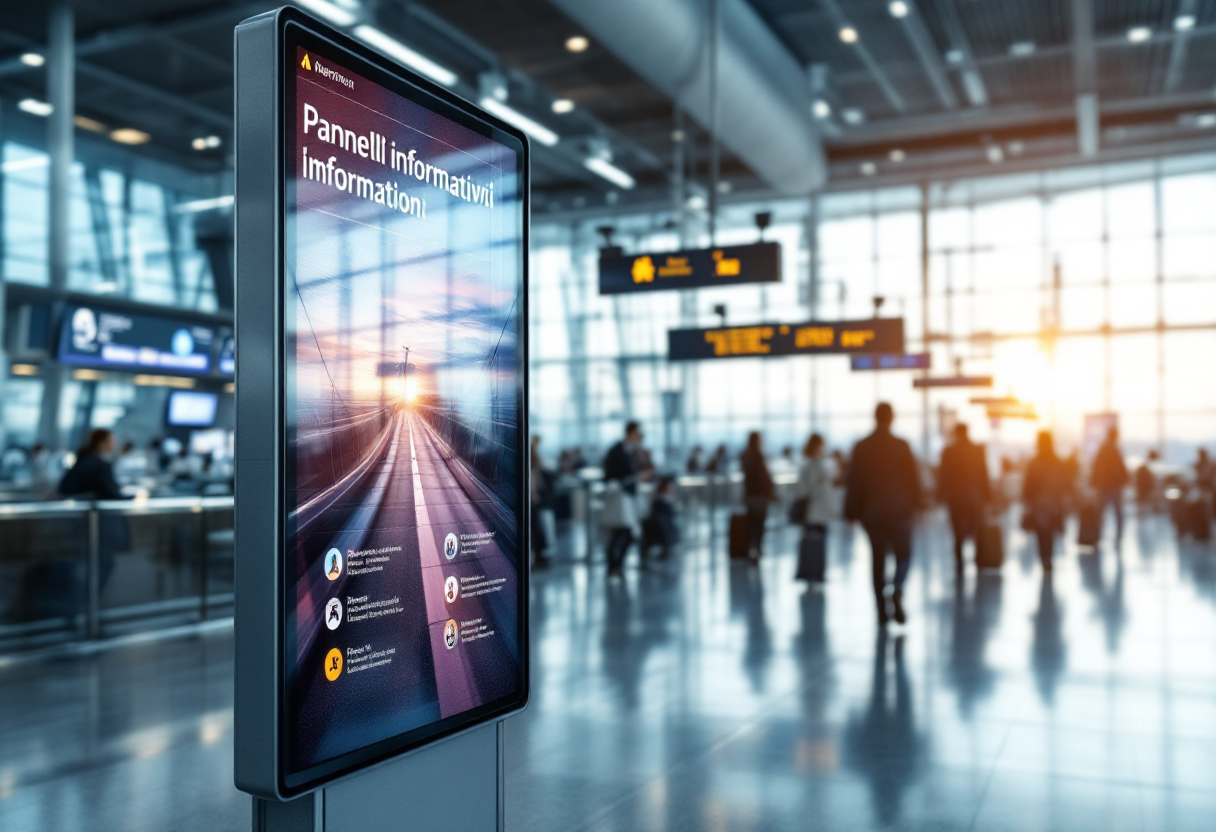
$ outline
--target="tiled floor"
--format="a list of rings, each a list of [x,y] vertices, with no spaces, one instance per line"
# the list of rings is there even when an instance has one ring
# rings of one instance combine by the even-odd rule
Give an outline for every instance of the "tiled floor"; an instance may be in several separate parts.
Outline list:
[[[1063,832],[1216,830],[1216,548],[1177,544],[1164,518],[1131,523],[1120,552],[1109,541],[1100,555],[1080,555],[1066,544],[1047,583],[1021,531],[1009,531],[1009,559],[1001,572],[954,580],[943,518],[931,517],[920,532],[908,591],[910,622],[903,632],[877,635],[863,535],[834,528],[828,587],[809,591],[792,581],[794,536],[777,532],[760,567],[726,564],[722,542],[701,534],[677,560],[608,584],[601,564],[560,563],[534,580],[534,704],[508,725],[508,828],[530,832],[686,830],[1059,830]],[[51,661],[0,664],[0,830],[244,830],[249,826],[249,800],[231,787],[231,629]]]

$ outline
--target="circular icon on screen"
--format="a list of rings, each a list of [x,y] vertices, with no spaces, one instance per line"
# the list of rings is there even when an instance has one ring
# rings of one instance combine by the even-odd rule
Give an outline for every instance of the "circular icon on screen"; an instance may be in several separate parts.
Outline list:
[[[458,628],[455,619],[449,619],[444,626],[444,642],[447,649],[452,649],[456,646],[458,638]]]
[[[339,599],[335,598],[329,601],[326,606],[325,617],[325,623],[328,629],[332,630],[336,630],[342,621],[343,613],[343,608]]]
[[[456,533],[450,533],[445,537],[444,548],[444,554],[449,561],[453,560],[459,553],[460,545]]]
[[[444,588],[444,592],[445,598],[448,604],[452,603],[459,597],[459,584],[458,579],[454,576],[448,576],[445,581]]]
[[[191,355],[194,350],[194,339],[190,332],[184,328],[176,330],[172,338],[171,345],[172,352],[176,355],[180,357]]]
[[[343,568],[343,561],[342,556],[339,550],[335,548],[331,548],[328,552],[325,557],[324,565],[325,573],[329,580],[334,581],[342,574]]]
[[[324,668],[325,675],[328,681],[335,681],[341,674],[343,666],[343,659],[341,650],[335,648],[330,650],[326,656]]]
[[[93,352],[96,348],[97,344],[98,328],[96,315],[92,310],[85,308],[79,308],[73,313],[71,321],[72,343],[76,350]]]

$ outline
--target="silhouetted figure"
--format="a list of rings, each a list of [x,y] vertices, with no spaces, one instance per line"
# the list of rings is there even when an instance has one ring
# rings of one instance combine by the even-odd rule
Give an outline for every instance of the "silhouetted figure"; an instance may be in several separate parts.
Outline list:
[[[703,459],[703,452],[701,446],[697,445],[691,451],[687,461],[686,471],[690,474],[697,474],[701,472],[704,466]]]
[[[704,468],[706,472],[713,475],[722,475],[726,473],[728,455],[728,451],[725,444],[720,444]]]
[[[624,438],[609,449],[603,464],[605,482],[611,486],[615,483],[615,492],[611,488],[605,495],[605,513],[611,515],[605,524],[610,534],[607,555],[608,575],[619,575],[629,547],[634,539],[634,530],[637,526],[635,501],[640,473],[638,454],[644,436],[638,421],[631,421],[626,425]],[[609,505],[609,501],[616,501],[616,506]]]
[[[873,583],[880,626],[885,626],[889,617],[886,593],[886,558],[889,552],[896,560],[890,615],[901,625],[907,620],[902,604],[902,590],[910,567],[912,520],[921,503],[921,489],[917,463],[907,442],[894,436],[891,431],[894,415],[891,405],[883,401],[875,410],[876,430],[855,446],[849,468],[844,514],[847,520],[861,522],[870,540],[872,551]]]
[[[1108,506],[1113,508],[1116,521],[1116,540],[1122,540],[1124,522],[1123,503],[1123,492],[1130,480],[1118,443],[1118,428],[1110,427],[1107,437],[1100,447],[1095,457],[1091,473],[1090,483],[1097,493],[1100,516],[1104,517]]]
[[[1202,494],[1207,495],[1211,493],[1216,482],[1214,475],[1216,469],[1205,449],[1200,448],[1197,453],[1196,461],[1193,465],[1195,473],[1195,480],[1196,486]]]
[[[1067,503],[1071,490],[1069,469],[1055,454],[1053,438],[1050,432],[1044,431],[1038,434],[1036,454],[1027,467],[1023,490],[1023,510],[1030,516],[1022,525],[1036,534],[1040,558],[1044,571],[1050,573],[1056,535],[1062,532]]]
[[[954,428],[954,441],[942,453],[938,482],[939,499],[948,507],[953,532],[956,573],[962,573],[964,544],[970,538],[978,548],[986,508],[991,496],[984,447],[970,441],[967,424],[959,423]]]
[[[744,492],[746,512],[748,517],[748,544],[749,556],[754,563],[762,555],[762,546],[768,509],[775,498],[775,489],[762,448],[762,438],[759,432],[754,431],[749,434],[747,446],[740,456],[740,463],[744,478]]]
[[[677,491],[677,484],[674,477],[664,476],[657,481],[651,503],[649,515],[643,523],[642,552],[647,555],[652,547],[660,547],[660,557],[667,558],[681,537],[675,504],[675,495]]]
[[[1137,469],[1134,476],[1134,486],[1139,513],[1148,513],[1156,510],[1157,500],[1157,479],[1151,468],[1160,459],[1157,450],[1150,450],[1145,461]]]
[[[537,435],[532,437],[530,448],[530,507],[529,518],[530,522],[532,563],[534,567],[543,568],[549,565],[549,561],[545,554],[550,542],[546,533],[542,517],[542,511],[550,506],[553,485],[551,472],[545,466],[540,451],[541,437]]]
[[[123,494],[114,474],[113,465],[109,458],[115,447],[114,433],[105,429],[92,430],[86,445],[77,452],[76,462],[69,471],[65,473],[59,485],[59,493],[66,497],[79,497],[87,499],[112,500],[123,499]]]
[[[798,577],[817,582],[823,582],[826,562],[826,547],[828,526],[833,514],[832,478],[824,461],[825,439],[819,434],[814,432],[809,438],[802,451],[803,459],[796,490],[797,498],[806,501],[805,515],[799,519],[803,527],[803,539],[800,544],[800,573]],[[813,567],[814,575],[802,576],[801,570],[803,566]],[[801,562],[808,556],[815,562],[809,565]]]

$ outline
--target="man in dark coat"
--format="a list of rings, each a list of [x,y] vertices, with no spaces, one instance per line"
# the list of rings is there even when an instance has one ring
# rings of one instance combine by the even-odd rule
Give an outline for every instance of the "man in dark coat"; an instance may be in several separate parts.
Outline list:
[[[638,480],[642,474],[637,456],[644,436],[638,422],[629,421],[626,426],[624,438],[610,448],[603,462],[605,483],[618,482],[624,499],[636,500]],[[611,528],[607,552],[608,570],[609,575],[620,574],[627,551],[633,540],[633,526],[620,525]]]
[[[1110,427],[1107,437],[1100,447],[1095,457],[1091,473],[1091,484],[1097,493],[1100,513],[1104,516],[1108,505],[1114,509],[1116,521],[1116,538],[1121,541],[1123,530],[1123,492],[1130,480],[1118,443],[1118,428]]]
[[[851,522],[861,522],[870,540],[872,549],[873,583],[880,626],[885,626],[890,616],[902,625],[907,620],[902,604],[902,589],[910,567],[912,521],[921,504],[920,479],[916,461],[907,442],[894,436],[890,430],[895,415],[890,404],[883,402],[876,407],[876,430],[855,446],[850,463],[844,510],[845,518]],[[886,558],[889,553],[895,556],[896,565],[889,611],[886,596]]]
[[[983,524],[985,506],[990,498],[990,484],[983,447],[970,441],[966,424],[959,423],[954,430],[954,442],[943,450],[938,479],[939,499],[948,507],[953,531],[956,573],[961,574],[963,566],[963,549],[968,537],[979,545],[978,537]]]

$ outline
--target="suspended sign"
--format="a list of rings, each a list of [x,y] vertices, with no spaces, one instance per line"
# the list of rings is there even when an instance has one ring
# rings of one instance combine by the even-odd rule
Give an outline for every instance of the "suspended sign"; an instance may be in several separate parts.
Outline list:
[[[913,380],[913,387],[918,388],[991,388],[993,384],[993,376],[950,376],[946,377],[917,378]]]
[[[702,288],[744,284],[781,282],[781,252],[779,243],[761,242],[755,244],[630,255],[602,254],[599,262],[600,290],[601,295]]]
[[[777,357],[801,355],[865,353],[876,352],[902,353],[904,345],[903,318],[850,321],[822,321],[799,324],[764,323],[747,326],[672,330],[668,332],[669,360],[676,361],[755,357]]]
[[[851,370],[856,371],[895,370],[921,370],[930,368],[930,353],[898,354],[875,353],[854,355],[851,359]]]

